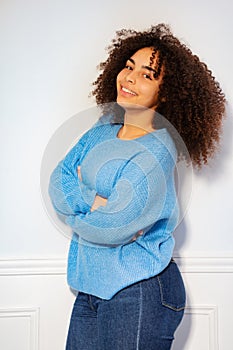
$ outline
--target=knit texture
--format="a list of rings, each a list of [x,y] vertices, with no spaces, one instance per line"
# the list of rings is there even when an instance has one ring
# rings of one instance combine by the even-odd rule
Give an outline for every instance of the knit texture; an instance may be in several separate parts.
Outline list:
[[[104,299],[109,299],[116,293],[123,288],[138,281],[149,278],[158,274],[167,266],[172,256],[174,245],[173,233],[178,220],[178,208],[174,180],[174,170],[177,155],[173,141],[166,129],[160,129],[146,135],[133,140],[122,140],[117,137],[118,132],[122,125],[110,123],[111,117],[102,118],[83,135],[79,141],[56,167],[50,178],[49,192],[51,200],[56,211],[72,229],[74,233],[70,246],[68,261],[68,283],[73,289],[97,296]],[[90,211],[96,194],[107,198],[107,204],[94,211]],[[81,166],[82,182],[77,176],[77,166]],[[143,234],[136,237],[141,229]]]

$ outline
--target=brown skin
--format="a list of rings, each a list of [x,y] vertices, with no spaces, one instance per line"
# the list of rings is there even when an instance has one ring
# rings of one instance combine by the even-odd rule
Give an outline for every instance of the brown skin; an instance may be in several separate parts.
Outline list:
[[[117,92],[117,104],[121,106],[125,110],[124,119],[124,124],[118,133],[118,137],[126,139],[131,139],[136,138],[154,130],[153,125],[154,114],[157,108],[158,102],[158,95],[163,76],[162,72],[159,77],[154,78],[154,73],[157,69],[156,64],[156,60],[151,65],[151,58],[154,52],[154,48],[146,47],[137,51],[128,59],[124,68],[119,73],[116,80]]]
[[[178,152],[179,158],[183,157],[188,161],[190,156],[193,165],[199,168],[208,163],[208,161],[215,153],[220,140],[222,125],[225,109],[225,97],[219,85],[206,65],[172,34],[167,25],[159,24],[156,26],[152,26],[148,31],[138,32],[131,30],[124,30],[118,31],[116,37],[109,48],[109,55],[106,61],[101,63],[99,67],[102,72],[93,84],[95,87],[93,91],[97,104],[102,106],[103,112],[114,112],[114,122],[119,122],[124,123],[125,110],[120,105],[114,104],[109,108],[109,103],[117,101],[117,89],[116,82],[118,74],[124,69],[128,59],[134,55],[137,51],[145,47],[149,47],[154,49],[151,56],[151,64],[153,68],[156,62],[156,72],[154,77],[159,80],[162,71],[163,77],[159,90],[156,111],[166,118],[177,131],[181,137],[187,148],[188,154],[184,153],[179,140],[171,130],[169,130],[174,138]],[[157,128],[155,115],[152,125],[155,130]]]

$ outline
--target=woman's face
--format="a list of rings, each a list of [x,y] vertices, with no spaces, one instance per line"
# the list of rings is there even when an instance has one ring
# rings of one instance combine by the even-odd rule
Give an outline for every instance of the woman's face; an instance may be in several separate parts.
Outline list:
[[[159,78],[154,78],[154,74],[156,70],[156,56],[151,66],[150,59],[153,52],[153,48],[147,47],[139,50],[135,53],[127,60],[126,65],[119,73],[117,77],[117,103],[122,104],[122,107],[127,106],[130,104],[137,105],[155,110],[156,110],[158,103],[158,97],[159,87],[162,81],[163,76],[162,69]]]

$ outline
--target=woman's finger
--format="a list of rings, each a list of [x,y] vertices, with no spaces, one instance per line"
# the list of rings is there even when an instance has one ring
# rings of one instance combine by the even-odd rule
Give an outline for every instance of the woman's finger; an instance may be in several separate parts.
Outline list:
[[[82,181],[81,172],[81,168],[82,167],[78,166],[77,171],[78,176],[80,180],[81,181]]]

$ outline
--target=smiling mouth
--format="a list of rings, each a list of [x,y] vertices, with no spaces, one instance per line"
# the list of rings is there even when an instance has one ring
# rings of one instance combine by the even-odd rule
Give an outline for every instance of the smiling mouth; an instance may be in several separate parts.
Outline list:
[[[127,94],[129,94],[133,96],[134,96],[138,95],[134,92],[122,86],[121,87],[121,91]]]

